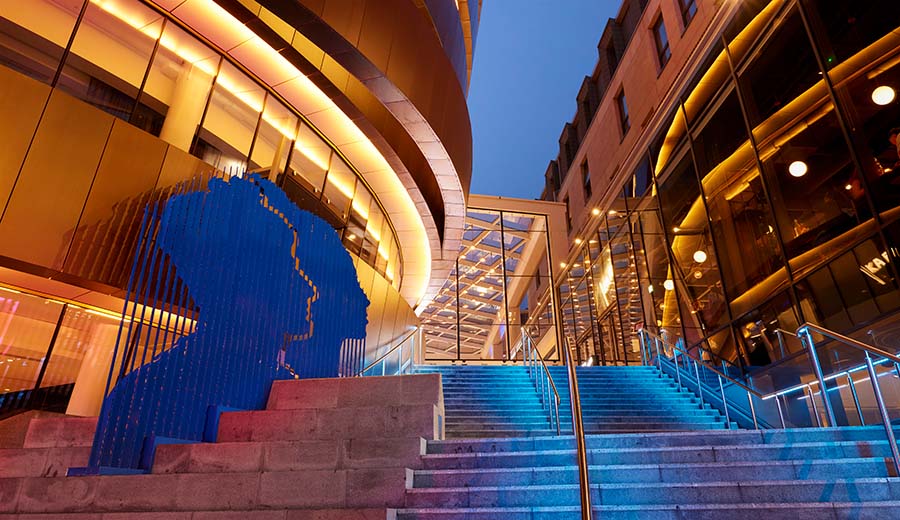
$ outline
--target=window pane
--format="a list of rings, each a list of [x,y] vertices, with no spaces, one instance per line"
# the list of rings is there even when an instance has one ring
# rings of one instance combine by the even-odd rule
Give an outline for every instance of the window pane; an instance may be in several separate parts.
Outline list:
[[[296,137],[298,118],[277,100],[270,95],[266,101],[266,105],[253,148],[250,164],[251,170],[259,170],[265,172],[271,179],[275,179],[283,170],[292,144]]]
[[[132,123],[185,151],[189,151],[204,111],[211,87],[219,66],[220,56],[172,23],[167,23],[149,71],[138,109]]]
[[[332,158],[331,164],[326,179],[323,199],[328,206],[342,222],[347,218],[351,200],[354,194],[356,186],[356,178],[355,174],[339,156],[335,155]]]
[[[332,150],[314,131],[305,124],[302,124],[296,140],[290,163],[290,172],[296,180],[314,195],[319,196],[324,188],[325,176],[331,161]]]
[[[263,106],[265,93],[262,88],[229,63],[223,62],[216,80],[197,143],[192,153],[221,170],[236,174],[246,167],[246,160]]]
[[[900,161],[897,137],[891,138],[892,131],[897,131],[900,124],[900,51],[880,57],[876,60],[867,63],[862,67],[851,67],[852,63],[844,64],[830,72],[836,88],[838,98],[849,117],[853,144],[860,157],[870,195],[879,211],[891,213],[883,215],[886,220],[892,220],[897,212],[895,208],[900,207]],[[863,188],[862,184],[855,178],[848,183],[854,192]],[[852,74],[861,71],[850,80],[840,82]]]
[[[20,1],[8,0],[0,3],[0,64],[48,84],[52,81],[55,74],[79,13],[85,0],[28,0],[28,5],[25,9]]]
[[[127,5],[90,3],[80,24],[58,84],[59,88],[117,117],[128,120],[135,106],[135,100],[144,78],[155,43],[159,37],[163,26],[163,19],[159,14],[136,2]]]
[[[757,125],[785,107],[799,95],[821,80],[820,72],[808,38],[798,13],[794,10],[757,49],[751,56],[751,63],[739,75],[743,93],[746,98],[748,114],[753,125]]]
[[[0,394],[33,388],[42,364],[46,361],[46,353],[62,308],[61,304],[35,296],[0,289],[0,329],[3,333],[2,340],[3,352],[0,356]]]
[[[765,158],[764,167],[771,193],[777,222],[784,240],[787,253],[791,257],[807,252],[846,231],[870,216],[867,203],[859,184],[849,152],[836,117],[829,104],[794,126],[785,128],[783,133],[791,139],[776,146],[774,139],[760,146],[760,154]]]
[[[812,27],[828,68],[833,68],[891,32],[896,31],[900,23],[900,10],[893,0],[868,0],[860,2],[823,2],[803,0],[804,7],[810,19]]]

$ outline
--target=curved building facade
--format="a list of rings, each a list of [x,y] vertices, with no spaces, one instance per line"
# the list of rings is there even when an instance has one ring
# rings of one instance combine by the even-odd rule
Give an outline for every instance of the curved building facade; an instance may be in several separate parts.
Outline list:
[[[788,363],[803,346],[789,334],[808,321],[879,345],[896,347],[897,312],[900,307],[897,264],[900,241],[900,184],[895,129],[900,123],[900,12],[888,2],[736,1],[626,1],[600,40],[600,62],[579,93],[579,111],[560,137],[560,155],[547,169],[544,197],[568,204],[570,254],[562,263],[567,273],[558,280],[566,335],[576,341],[581,359],[610,364],[641,362],[636,331],[643,326],[746,373],[774,363]],[[536,320],[548,305],[543,303],[530,310]]]
[[[471,167],[471,136],[466,99],[480,5],[476,2],[391,0],[387,2],[208,0],[37,0],[26,3],[3,0],[0,4],[0,111],[6,123],[0,171],[0,311],[3,363],[0,373],[0,393],[72,384],[88,363],[101,365],[121,308],[141,207],[168,194],[176,184],[214,170],[233,175],[260,174],[279,184],[294,202],[330,222],[355,260],[360,281],[371,300],[368,341],[372,354],[417,324],[416,309],[428,303],[446,279],[461,242]]]

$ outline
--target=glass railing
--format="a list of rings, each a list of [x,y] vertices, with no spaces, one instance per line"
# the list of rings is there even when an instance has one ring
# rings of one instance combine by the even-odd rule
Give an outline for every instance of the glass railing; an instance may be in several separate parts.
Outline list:
[[[513,352],[514,360],[520,353],[527,371],[539,395],[542,407],[548,414],[551,428],[556,430],[557,435],[561,435],[561,430],[559,416],[560,396],[555,383],[545,361],[534,340],[526,329],[521,327],[521,336]]]
[[[356,376],[377,376],[402,375],[410,373],[414,366],[414,354],[418,341],[418,337],[419,327],[416,327],[405,334],[399,339],[386,347],[385,351],[356,374]]]
[[[900,458],[890,416],[900,414],[900,357],[895,353],[881,349],[816,325],[805,323],[792,335],[801,341],[804,349],[801,353],[755,376],[751,374],[738,378],[729,373],[728,365],[713,362],[707,351],[688,352],[682,345],[668,343],[646,329],[639,331],[644,365],[654,365],[674,378],[679,385],[724,413],[727,423],[756,428],[780,428],[862,426],[878,423],[882,424],[891,450],[894,469],[900,475]]]

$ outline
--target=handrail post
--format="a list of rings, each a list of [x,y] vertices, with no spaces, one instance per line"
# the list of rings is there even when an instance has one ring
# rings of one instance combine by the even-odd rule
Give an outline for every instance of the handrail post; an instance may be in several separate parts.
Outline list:
[[[778,395],[774,397],[776,404],[782,429],[786,429],[786,424],[783,412],[781,401]]]
[[[837,425],[831,404],[827,394],[827,388],[814,342],[808,328],[805,327],[800,331],[807,340],[807,344],[810,360],[813,366],[814,372],[818,381],[825,411],[828,422],[828,426],[836,427]]]
[[[821,420],[819,415],[818,410],[814,397],[814,395],[809,384],[805,385],[805,391],[808,393],[808,397],[812,407],[813,413],[816,423],[816,427],[821,427]]]
[[[895,473],[895,476],[900,476],[900,454],[887,410],[884,402],[875,368],[870,357],[869,352],[865,352],[866,364],[876,401],[882,420],[885,429],[886,435],[891,451]]]
[[[673,350],[673,358],[675,366],[676,375],[676,379],[679,386],[678,392],[679,391],[680,393],[681,389],[681,381],[679,365],[678,356],[678,352],[677,352]]]
[[[748,389],[747,393],[749,405],[754,425],[754,429],[758,430],[759,428],[755,406],[753,402],[752,395]]]
[[[699,371],[698,363],[694,359],[693,362],[696,379],[698,389],[698,393],[700,401],[701,409],[705,406],[702,387],[701,386]]]
[[[726,422],[726,428],[729,429],[731,428],[730,422],[731,424],[729,413],[727,401],[725,394],[724,389],[722,378],[719,374],[717,376],[720,388],[721,397],[722,399]]]
[[[579,475],[579,483],[581,506],[581,514],[582,520],[592,520],[592,510],[590,494],[589,469],[587,458],[586,444],[582,418],[580,396],[575,365],[572,361],[571,348],[568,344],[562,347],[565,351],[570,395],[570,403],[578,463]]]
[[[848,381],[848,385],[851,391],[851,394],[854,401],[855,406],[857,410],[861,426],[865,426],[865,420],[862,412],[860,403],[853,379],[852,374],[848,372],[847,375]]]

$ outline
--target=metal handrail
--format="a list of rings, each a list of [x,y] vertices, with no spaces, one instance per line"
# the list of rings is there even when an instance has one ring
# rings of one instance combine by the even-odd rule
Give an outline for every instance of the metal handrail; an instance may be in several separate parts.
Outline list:
[[[571,351],[574,350],[574,345],[567,345],[560,348],[564,353],[568,376],[573,427],[573,431],[576,442],[576,448],[579,476],[579,483],[582,520],[592,520],[592,510],[590,494],[589,469],[587,458],[586,442],[583,424],[580,395],[577,378],[576,367],[572,359]],[[573,342],[572,338],[567,338],[569,342]]]
[[[523,356],[527,369],[529,362],[534,363],[534,358],[539,361],[549,384],[549,389],[553,391],[555,405],[551,413],[551,423],[555,419],[555,423],[557,435],[561,435],[561,430],[559,418],[559,409],[561,401],[559,393],[543,357],[530,334],[522,326],[521,333],[522,334]],[[538,389],[543,401],[543,390],[539,388]],[[534,383],[538,388],[538,379],[534,377]],[[529,367],[529,375],[531,375],[531,371]]]
[[[390,355],[399,348],[419,330],[419,326],[410,331],[392,347],[386,352],[357,373],[353,377],[357,377],[361,376],[369,370],[385,360]]]
[[[878,356],[893,363],[900,377],[900,356],[814,324],[805,323],[798,328],[796,335],[804,345],[817,380],[829,427],[837,426],[831,403],[827,395],[828,389],[826,381],[843,375],[847,376],[860,421],[864,425],[863,416],[851,374],[861,367],[839,371],[825,378],[819,361],[818,350],[812,335],[813,332],[863,352],[865,356],[865,364],[891,452],[894,469],[900,476],[900,453],[881,390],[872,356]],[[755,395],[764,400],[774,397],[783,428],[786,426],[779,396],[798,390],[804,389],[808,391],[815,418],[818,425],[819,419],[809,382],[784,390],[763,394],[722,373],[715,367],[705,363],[679,346],[667,343],[651,332],[641,329],[639,333],[654,338],[656,342],[657,366],[662,368],[658,342],[662,341],[672,348],[677,380],[681,385],[677,351],[694,362],[697,386],[701,401],[703,400],[703,390],[699,375],[698,363],[717,375],[727,422],[729,421],[727,400],[722,382],[723,378],[746,390],[755,427],[758,428],[756,413],[751,395]],[[650,348],[642,340],[642,351],[645,366],[651,364],[649,352],[644,353],[643,348]]]
[[[836,424],[831,404],[826,394],[827,390],[819,362],[815,342],[810,331],[814,331],[819,334],[861,351],[865,354],[865,362],[874,395],[880,414],[890,449],[896,474],[900,476],[900,454],[888,412],[882,395],[878,378],[871,356],[873,354],[894,362],[896,369],[900,363],[900,357],[831,330],[809,323],[804,323],[798,330],[798,336],[805,337],[817,376],[820,382],[824,405],[826,409],[831,426],[835,426]],[[854,390],[854,401],[858,404]],[[848,378],[852,379],[848,371]]]

